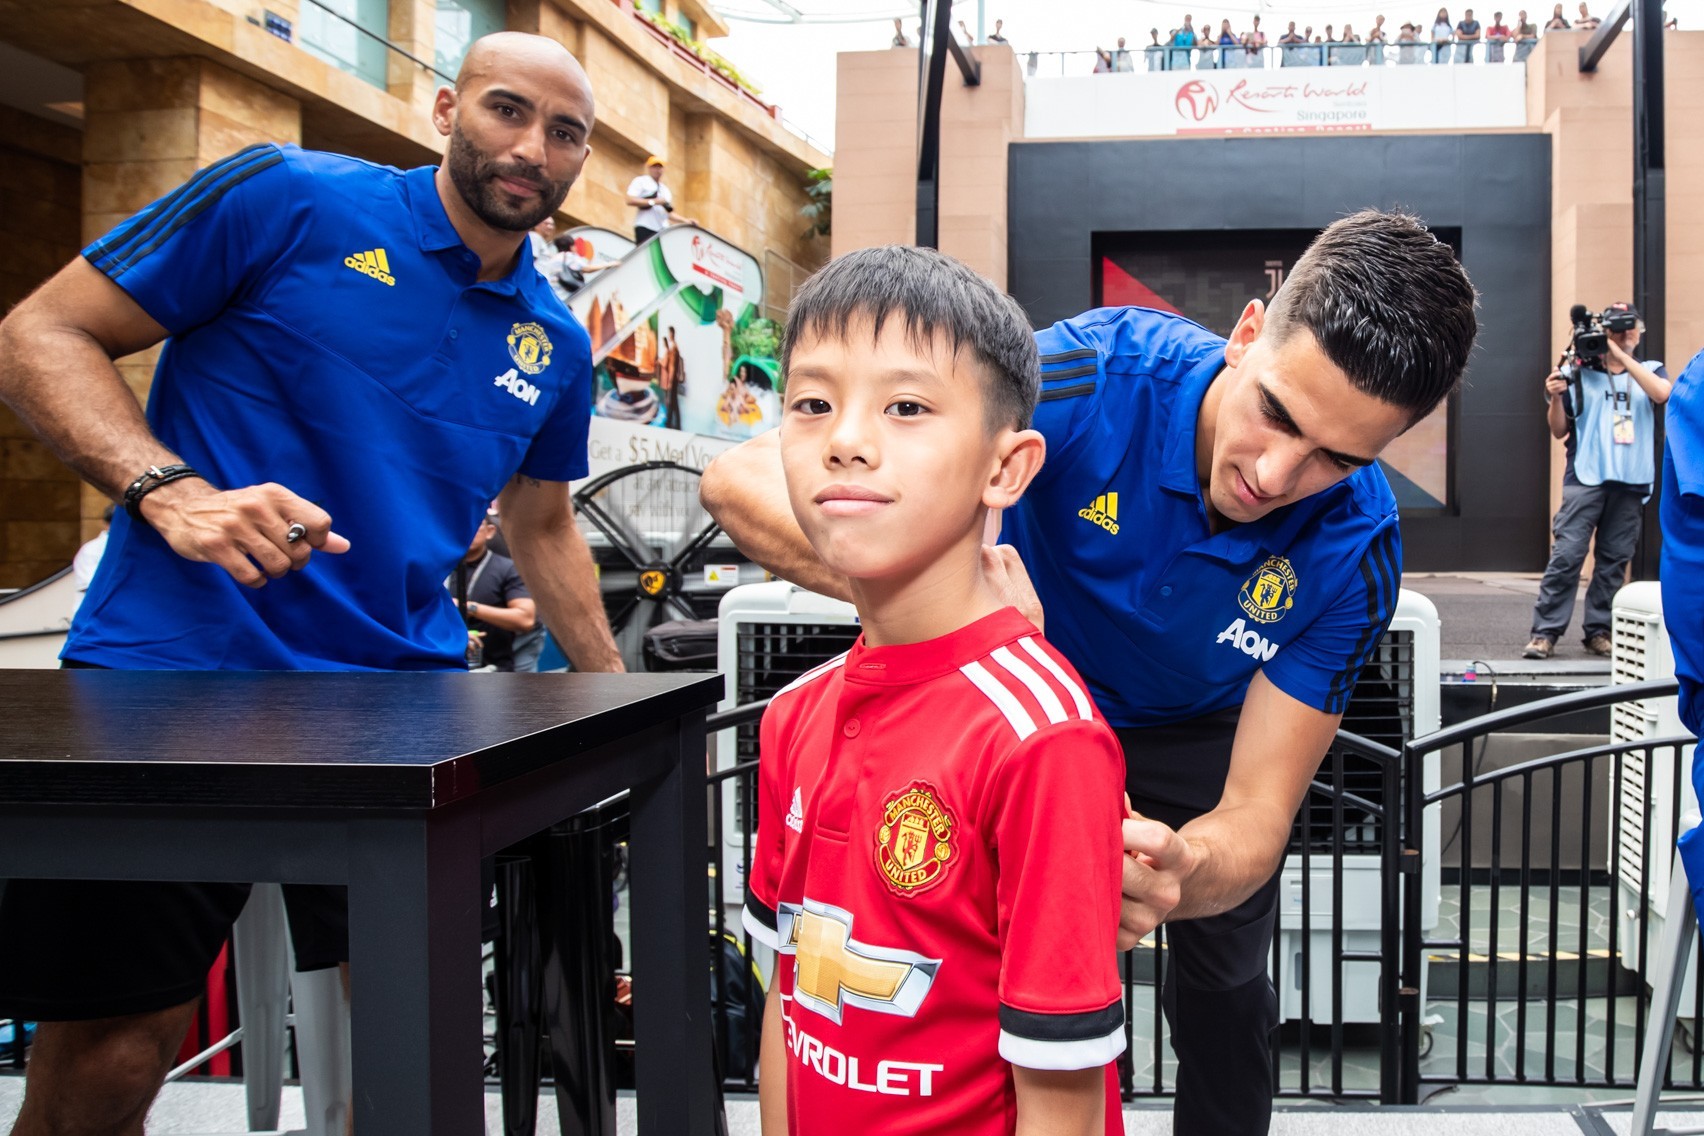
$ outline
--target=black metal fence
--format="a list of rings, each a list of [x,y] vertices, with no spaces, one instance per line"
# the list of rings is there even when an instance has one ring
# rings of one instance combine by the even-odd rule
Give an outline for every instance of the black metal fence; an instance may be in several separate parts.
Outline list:
[[[1649,737],[1653,703],[1677,690],[1673,680],[1620,685],[1553,698],[1487,715],[1415,741],[1406,748],[1409,770],[1434,753],[1449,760],[1460,773],[1431,791],[1412,775],[1405,783],[1406,833],[1418,833],[1427,810],[1435,810],[1450,831],[1440,851],[1440,917],[1430,934],[1421,913],[1425,898],[1414,877],[1405,877],[1401,996],[1401,1101],[1415,1102],[1444,1085],[1508,1083],[1587,1088],[1632,1088],[1643,1051],[1656,920],[1693,917],[1690,911],[1664,911],[1676,836],[1688,784],[1690,736]],[[1486,771],[1484,741],[1570,714],[1608,708],[1615,726],[1608,742],[1534,758]],[[1699,1046],[1671,1055],[1669,1086],[1702,1090]],[[1704,988],[1683,1001],[1683,1025],[1693,1030],[1704,1017]],[[1448,1039],[1442,1049],[1428,1046],[1428,1034]]]
[[[1448,1085],[1512,1083],[1583,1088],[1631,1088],[1644,1040],[1657,901],[1664,895],[1687,779],[1686,737],[1620,739],[1485,770],[1485,739],[1566,715],[1621,706],[1646,719],[1651,702],[1675,692],[1673,681],[1604,687],[1494,713],[1397,747],[1344,731],[1327,755],[1299,813],[1284,876],[1271,965],[1284,1023],[1273,1054],[1280,1096],[1411,1104]],[[1125,1099],[1170,1094],[1175,1076],[1159,994],[1168,962],[1163,928],[1121,958],[1128,1048],[1120,1073]],[[728,901],[750,858],[757,761],[742,750],[740,762],[710,776],[714,929],[753,949]],[[1704,1045],[1676,1046],[1668,1086],[1704,1092]],[[1689,1042],[1704,1017],[1704,985],[1683,1001],[1682,1039]],[[717,716],[712,727],[751,728],[760,705]],[[740,802],[739,840],[725,840],[728,799]],[[754,1090],[748,1070],[726,1070],[728,1090]],[[1451,770],[1447,778],[1425,776],[1426,768]]]

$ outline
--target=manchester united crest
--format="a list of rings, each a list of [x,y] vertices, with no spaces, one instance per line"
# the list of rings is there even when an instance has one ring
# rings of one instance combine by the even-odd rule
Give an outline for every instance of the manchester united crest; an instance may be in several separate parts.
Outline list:
[[[1283,618],[1292,605],[1298,581],[1290,562],[1285,557],[1271,557],[1247,579],[1239,594],[1239,603],[1243,611],[1252,619],[1261,623],[1274,623]]]
[[[509,353],[516,366],[526,374],[538,374],[549,365],[552,347],[544,328],[538,323],[529,322],[514,324],[506,340]]]
[[[951,843],[956,820],[940,800],[938,791],[926,782],[916,781],[886,802],[876,840],[875,859],[878,870],[893,891],[900,895],[914,894],[932,887],[944,876],[953,853]]]

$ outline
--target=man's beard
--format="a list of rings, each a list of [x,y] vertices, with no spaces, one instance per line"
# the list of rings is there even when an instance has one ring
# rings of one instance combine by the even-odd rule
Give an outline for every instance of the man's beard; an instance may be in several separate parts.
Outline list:
[[[464,200],[480,220],[495,229],[523,233],[553,215],[564,199],[573,182],[572,178],[558,182],[547,181],[541,170],[519,164],[505,164],[490,160],[467,139],[457,123],[452,129],[448,150],[448,168],[453,183]],[[495,184],[497,178],[506,176],[540,186],[542,195],[534,206],[512,204],[512,195]]]

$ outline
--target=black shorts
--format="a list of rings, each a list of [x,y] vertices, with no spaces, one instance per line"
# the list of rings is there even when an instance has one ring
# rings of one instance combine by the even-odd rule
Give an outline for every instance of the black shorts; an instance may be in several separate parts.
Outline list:
[[[89,1020],[158,1011],[191,1001],[203,994],[207,974],[248,898],[250,884],[15,879],[0,882],[0,1017],[31,1021]],[[339,885],[283,885],[298,970],[324,969],[348,959],[347,889]],[[87,666],[66,660],[68,669]]]

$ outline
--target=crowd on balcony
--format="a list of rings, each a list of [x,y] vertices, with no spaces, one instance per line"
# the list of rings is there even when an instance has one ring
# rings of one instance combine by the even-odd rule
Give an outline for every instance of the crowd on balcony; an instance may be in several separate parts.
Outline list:
[[[1256,14],[1247,30],[1236,30],[1229,18],[1222,19],[1216,32],[1207,24],[1197,29],[1192,16],[1185,16],[1182,25],[1162,34],[1158,28],[1150,29],[1150,43],[1133,50],[1121,36],[1115,48],[1096,47],[1093,62],[1094,73],[1172,70],[1254,68],[1269,66],[1341,66],[1433,63],[1520,62],[1530,54],[1543,33],[1560,30],[1594,30],[1601,20],[1590,13],[1587,0],[1580,0],[1577,17],[1570,22],[1561,3],[1555,4],[1549,20],[1540,27],[1523,9],[1510,24],[1499,10],[1485,26],[1468,7],[1453,21],[1448,8],[1440,8],[1430,24],[1406,21],[1392,32],[1381,14],[1363,36],[1349,22],[1338,28],[1328,24],[1319,32],[1290,20],[1282,34],[1270,40]],[[1664,26],[1674,29],[1676,21],[1669,18]]]

